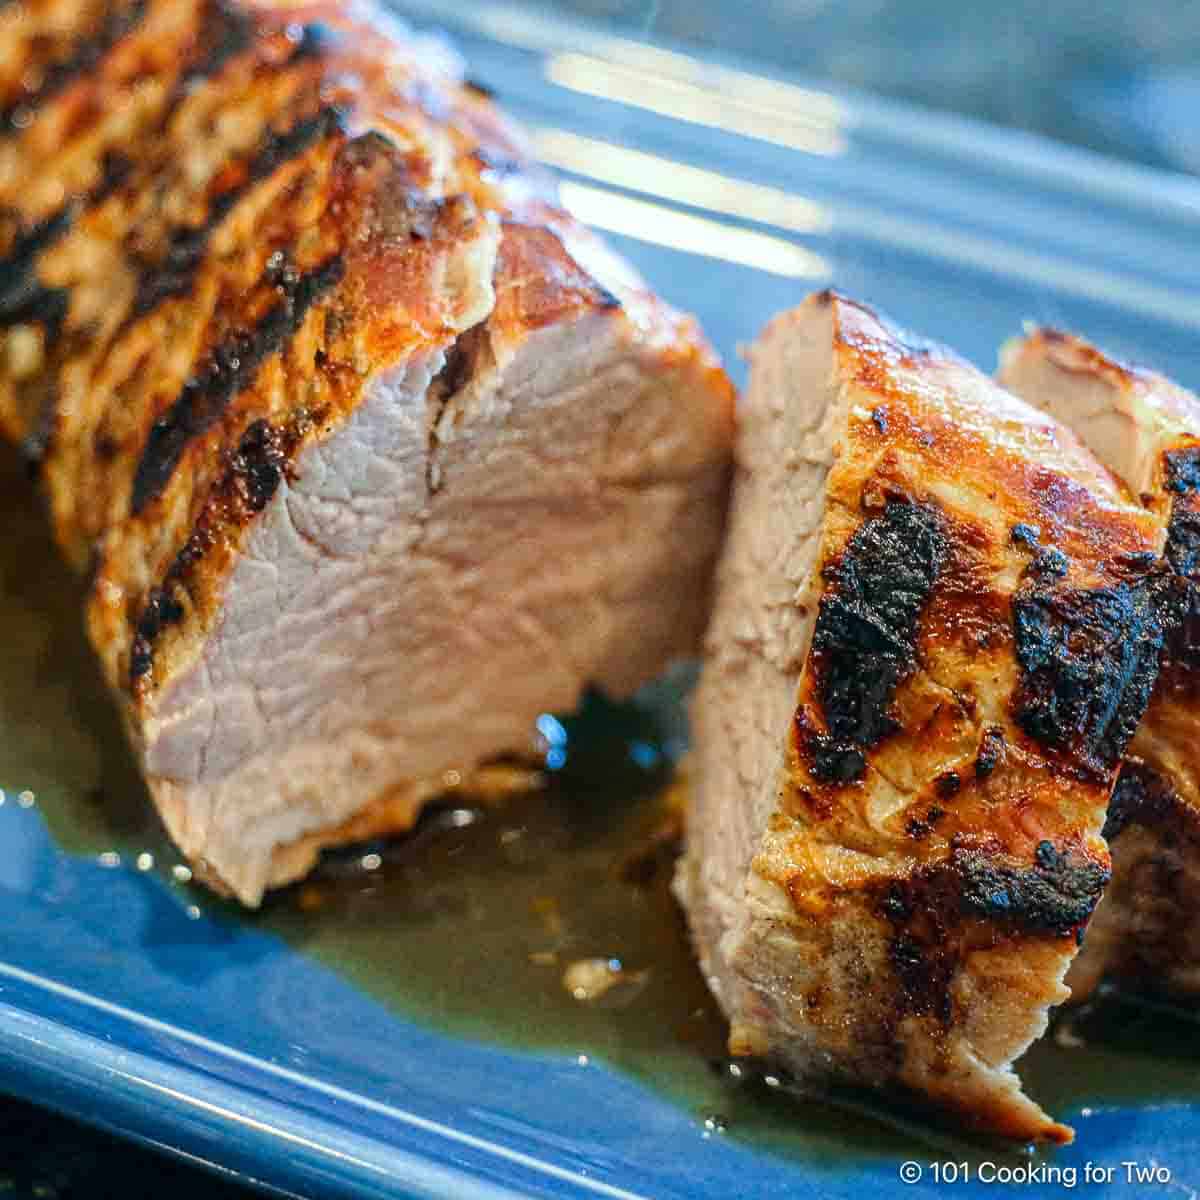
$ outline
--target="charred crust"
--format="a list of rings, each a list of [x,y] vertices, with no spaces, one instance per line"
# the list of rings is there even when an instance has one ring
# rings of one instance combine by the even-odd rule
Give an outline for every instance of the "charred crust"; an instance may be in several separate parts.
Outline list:
[[[39,287],[34,264],[41,252],[57,241],[70,227],[75,217],[75,205],[67,204],[36,225],[18,234],[12,239],[8,251],[0,260],[0,327],[6,327],[36,318],[31,314],[39,305],[38,296],[47,294],[50,290]]]
[[[165,629],[184,620],[187,610],[181,598],[188,596],[191,571],[205,558],[217,539],[217,528],[222,522],[237,529],[266,507],[288,473],[288,466],[305,429],[286,431],[261,418],[247,427],[233,452],[226,457],[225,469],[193,531],[169,567],[161,584],[153,589],[135,622],[129,667],[130,682],[136,690],[145,685],[152,668],[158,639]]]
[[[231,472],[243,494],[247,508],[252,512],[261,512],[273,497],[281,481],[287,459],[282,446],[279,433],[263,418],[249,426],[240,441],[231,464]]]
[[[1141,761],[1130,759],[1123,764],[1109,806],[1103,830],[1103,837],[1111,844],[1130,825],[1149,827],[1161,825],[1175,815],[1183,805],[1181,799],[1165,777]]]
[[[985,730],[981,739],[975,762],[975,774],[977,779],[986,779],[992,775],[1005,757],[1007,745],[1003,729],[998,726],[991,726]]]
[[[1010,533],[1013,544],[1035,550],[1040,547],[1041,530],[1040,526],[1022,522],[1013,526]]]
[[[813,772],[820,779],[841,783],[861,776],[866,764],[864,753],[898,728],[889,708],[897,687],[915,669],[919,618],[947,558],[948,546],[939,511],[928,505],[890,499],[881,514],[864,522],[851,538],[839,559],[824,570],[828,586],[822,597],[813,638],[812,660],[816,687],[829,734],[808,738]]]
[[[0,133],[11,133],[23,126],[39,108],[64,90],[75,79],[95,67],[117,43],[141,24],[149,7],[148,0],[134,0],[130,4],[109,8],[99,28],[77,41],[65,58],[49,64],[40,72],[35,72],[37,83],[30,89],[23,89],[20,95],[0,109]]]
[[[1045,839],[1036,846],[1034,864],[1030,867],[1017,867],[992,861],[980,852],[955,850],[950,861],[962,880],[962,906],[965,913],[1003,921],[1020,930],[1064,936],[1072,935],[1088,921],[1110,877],[1108,868],[1082,856],[1061,851]]]
[[[934,1017],[943,1024],[949,1024],[952,1016],[953,1005],[950,986],[958,963],[956,956],[906,933],[900,933],[891,939],[888,947],[889,959],[900,985],[899,1007],[902,1015],[911,1014]]]
[[[185,610],[169,588],[165,586],[153,589],[136,623],[130,657],[130,677],[134,682],[149,673],[153,662],[153,644],[164,628],[182,620]]]
[[[1167,607],[1168,632],[1164,671],[1175,683],[1200,671],[1200,445],[1167,452],[1163,457],[1168,491],[1174,495],[1168,524],[1165,559],[1176,576]]]
[[[1200,581],[1200,510],[1176,501],[1172,508],[1165,551],[1166,557],[1172,569],[1180,576]]]
[[[858,748],[837,742],[827,736],[814,734],[809,741],[809,751],[813,774],[822,781],[837,784],[846,784],[860,780],[865,773],[867,762],[865,755]]]
[[[10,291],[0,299],[0,327],[31,323],[41,325],[44,330],[47,346],[59,339],[69,308],[70,295],[66,289],[40,286],[31,276],[20,282],[25,285]]]
[[[973,948],[1020,936],[1073,938],[1085,927],[1109,879],[1108,868],[1073,849],[1063,850],[1046,839],[1035,848],[1031,865],[1019,865],[986,850],[957,846],[946,860],[923,867],[904,880],[894,880],[879,892],[874,910],[893,927],[888,956],[898,983],[897,1015],[927,1015],[947,1025],[954,1014],[951,986],[962,960]]]
[[[889,961],[900,988],[896,1000],[897,1016],[915,1015],[932,1017],[943,1024],[949,1024],[953,1014],[951,985],[962,955],[962,917],[958,900],[958,882],[952,871],[938,866],[921,869],[907,879],[892,881],[884,890],[877,905],[877,912],[894,927],[888,943]]]
[[[240,200],[256,186],[285,165],[343,128],[344,114],[334,106],[326,105],[283,130],[266,132],[254,153],[241,164],[240,183],[212,197],[206,218],[199,226],[177,227],[168,234],[165,252],[160,259],[142,260],[130,319],[135,320],[152,311],[167,300],[185,296],[191,291],[195,277],[204,260],[212,235]]]
[[[1019,523],[1012,528],[1010,535],[1013,545],[1033,551],[1033,557],[1026,568],[1026,575],[1059,578],[1065,577],[1069,573],[1070,559],[1059,547],[1043,545],[1041,541],[1041,531],[1038,526],[1026,523]]]
[[[871,410],[871,419],[877,431],[882,435],[886,435],[889,430],[889,422],[886,407],[880,404]]]
[[[1193,446],[1166,452],[1164,456],[1167,490],[1177,495],[1181,495],[1200,491],[1200,446]]]
[[[1047,547],[1040,550],[1030,563],[1027,569],[1029,574],[1036,576],[1055,578],[1063,578],[1069,573],[1070,561],[1066,554],[1056,547]]]
[[[236,332],[212,350],[206,363],[189,379],[168,411],[152,427],[133,479],[131,510],[136,516],[163,491],[190,442],[213,426],[233,399],[251,384],[263,362],[284,348],[303,323],[309,309],[342,279],[343,259],[336,256],[306,272],[290,270],[276,286],[278,299],[251,329]]]
[[[936,806],[932,806],[923,817],[911,817],[906,825],[906,834],[914,840],[920,841],[925,839],[930,835],[937,824],[945,815],[945,810]]]
[[[1013,618],[1016,654],[1022,677],[1014,702],[1016,722],[1024,732],[1045,747],[1065,753],[1089,770],[1107,771],[1118,762],[1145,709],[1158,676],[1160,652],[1164,641],[1161,579],[1154,577],[1097,588],[1077,588],[1039,582],[1026,585],[1013,600]]]

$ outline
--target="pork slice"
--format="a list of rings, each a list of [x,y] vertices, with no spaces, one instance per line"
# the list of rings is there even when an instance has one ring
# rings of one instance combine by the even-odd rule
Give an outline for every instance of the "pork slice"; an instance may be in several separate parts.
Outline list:
[[[957,1112],[975,1126],[1015,1138],[1067,1141],[1072,1133],[1024,1095],[1011,1064],[1046,1027],[1048,1010],[1068,995],[1061,980],[1110,873],[1100,832],[1120,757],[1152,687],[1162,632],[1154,597],[1157,527],[1069,433],[939,347],[913,341],[857,303],[823,292],[773,322],[754,346],[737,447],[734,498],[701,681],[693,705],[695,794],[677,886],[706,975],[731,1024],[730,1052],[778,1061],[801,1083],[897,1086]]]
[[[693,323],[673,313],[557,205],[554,187],[529,160],[524,141],[449,57],[360,4],[213,4],[206,0],[145,0],[93,46],[88,6],[65,4],[59,40],[92,46],[71,85],[24,97],[22,122],[0,133],[0,294],[0,429],[24,446],[40,479],[63,551],[83,569],[89,633],[123,709],[148,785],[169,830],[202,877],[248,903],[307,870],[324,844],[407,827],[428,797],[493,757],[530,751],[538,713],[571,708],[588,683],[624,697],[699,643],[726,503],[733,390]],[[63,48],[34,28],[14,46],[30,77]]]
[[[1193,996],[1200,991],[1200,761],[1197,756],[1200,716],[1200,399],[1156,373],[1120,362],[1077,337],[1049,329],[1035,329],[1004,348],[1000,375],[1005,385],[1070,426],[1163,525],[1167,562],[1175,577],[1173,630],[1167,639],[1160,678],[1144,718],[1132,740],[1104,830],[1113,858],[1113,879],[1067,980],[1074,999],[1085,999],[1107,973],[1142,985]]]

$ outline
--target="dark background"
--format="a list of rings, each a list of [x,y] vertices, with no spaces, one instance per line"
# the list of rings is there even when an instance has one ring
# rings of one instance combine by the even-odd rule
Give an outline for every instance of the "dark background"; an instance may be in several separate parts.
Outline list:
[[[953,0],[561,0],[537,6],[546,10],[579,13],[623,33],[651,33],[695,46],[757,59],[782,70],[1017,127],[1157,167],[1200,173],[1200,5],[1174,0],[1133,0],[1125,4],[1090,0],[1015,0],[977,4]],[[238,1200],[249,1192],[26,1105],[0,1099],[0,1200],[68,1200],[171,1195],[172,1200]]]

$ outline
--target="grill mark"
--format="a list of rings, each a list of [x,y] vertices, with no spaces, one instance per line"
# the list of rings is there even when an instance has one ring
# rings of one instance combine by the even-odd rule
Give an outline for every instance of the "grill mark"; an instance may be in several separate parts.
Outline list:
[[[342,127],[342,114],[332,106],[324,106],[314,114],[279,133],[272,131],[265,136],[256,151],[245,163],[245,175],[242,182],[213,198],[205,221],[196,227],[177,227],[169,233],[166,253],[160,261],[142,263],[129,321],[135,321],[151,312],[166,300],[182,297],[190,292],[197,272],[202,263],[212,235],[236,204],[254,188],[282,167]]]
[[[47,67],[38,86],[0,109],[0,132],[14,132],[29,122],[39,107],[63,91],[73,80],[91,69],[124,37],[133,31],[145,18],[149,0],[135,0],[129,6],[109,13],[100,28],[92,35],[79,40],[68,57]]]
[[[57,210],[14,239],[7,254],[0,261],[0,329],[32,321],[45,325],[48,343],[57,337],[68,306],[67,289],[45,287],[39,283],[36,272],[36,259],[67,233],[84,210],[100,203],[115,191],[128,176],[132,167],[130,159],[113,152],[105,157],[101,178],[89,192],[69,200]]]
[[[345,269],[341,257],[335,256],[306,273],[286,272],[277,287],[281,297],[250,330],[236,332],[214,348],[203,368],[186,382],[170,409],[152,427],[133,479],[131,510],[135,516],[162,493],[189,443],[213,426],[236,396],[250,386],[266,359],[283,349],[300,327],[310,307],[339,282]]]
[[[0,259],[0,328],[32,320],[41,320],[56,337],[69,300],[62,289],[39,288],[33,267],[37,256],[68,233],[82,214],[104,202],[131,174],[135,163],[119,151],[107,152],[101,181],[89,193],[69,199],[55,212],[15,239],[8,255]],[[253,40],[254,24],[250,17],[220,0],[213,0],[206,8],[196,45],[196,57],[180,77],[151,135],[161,134],[193,85],[218,73],[229,60],[247,48]],[[285,66],[320,52],[333,38],[321,25],[305,25]],[[257,161],[250,163],[247,187],[266,176],[253,176]],[[226,207],[211,223],[215,225],[228,211]],[[229,198],[228,207],[232,207],[240,193]],[[194,231],[181,231],[184,240]]]
[[[226,507],[247,517],[262,511],[273,497],[285,476],[288,458],[294,448],[294,439],[261,418],[247,428],[230,460],[227,472],[212,494],[224,497]],[[153,668],[157,638],[164,630],[181,622],[186,615],[187,576],[194,564],[202,559],[212,545],[213,531],[203,514],[185,544],[169,567],[161,584],[151,589],[145,604],[134,623],[129,664],[130,684],[136,689]]]
[[[253,39],[254,24],[249,15],[220,0],[211,0],[205,7],[197,42],[197,57],[184,71],[173,92],[163,125],[186,93],[189,87],[216,74],[231,59],[249,47]]]
[[[85,195],[71,197],[55,212],[24,233],[17,236],[7,256],[0,260],[0,328],[30,320],[41,320],[56,338],[69,302],[64,290],[40,288],[36,281],[35,258],[68,233],[82,214],[102,203],[129,177],[134,162],[119,151],[106,152],[100,182]],[[232,57],[250,44],[254,25],[249,17],[220,0],[210,0],[204,11],[196,43],[198,55],[179,78],[153,133],[162,132],[193,84],[216,73]]]

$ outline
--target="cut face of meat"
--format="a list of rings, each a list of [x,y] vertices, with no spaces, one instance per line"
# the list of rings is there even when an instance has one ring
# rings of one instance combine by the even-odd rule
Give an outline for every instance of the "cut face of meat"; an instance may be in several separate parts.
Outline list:
[[[338,434],[304,452],[248,536],[228,579],[219,622],[197,659],[175,672],[147,706],[142,735],[147,770],[169,826],[187,853],[217,865],[226,884],[248,899],[310,865],[316,845],[298,862],[291,844],[315,830],[336,829],[363,805],[402,781],[413,800],[405,824],[447,770],[477,764],[503,750],[531,750],[533,722],[540,711],[571,709],[588,683],[625,696],[699,640],[707,611],[704,581],[714,556],[725,477],[720,450],[726,431],[717,409],[708,429],[678,430],[673,406],[690,381],[647,363],[621,310],[606,309],[532,332],[519,328],[515,345],[489,323],[447,352],[383,372]],[[431,430],[426,427],[431,380],[462,375]]]
[[[708,613],[708,581],[723,527],[733,416],[732,388],[694,325],[661,305],[630,271],[558,208],[553,185],[529,161],[523,140],[461,76],[452,55],[359,4],[241,5],[205,0],[138,0],[95,46],[96,12],[81,0],[4,26],[5,52],[24,68],[0,79],[0,116],[18,104],[22,117],[0,131],[0,430],[24,447],[47,495],[59,544],[85,575],[87,623],[166,825],[203,877],[248,903],[307,870],[323,844],[408,826],[431,794],[490,758],[530,750],[537,713],[571,708],[588,683],[625,696],[697,645]],[[29,95],[21,81],[84,46],[89,67]]]
[[[1004,347],[1000,376],[1006,385],[1074,429],[1164,527],[1166,561],[1175,577],[1172,630],[1167,638],[1160,677],[1147,712],[1132,741],[1105,828],[1113,859],[1113,880],[1068,978],[1074,999],[1085,999],[1106,974],[1121,975],[1145,986],[1179,993],[1200,994],[1200,758],[1196,755],[1200,727],[1200,399],[1153,372],[1118,362],[1078,337],[1040,328]]]
[[[1153,685],[1162,635],[1154,567],[1159,535],[1155,518],[1125,501],[1115,482],[1071,435],[942,349],[909,339],[854,302],[824,292],[773,322],[756,345],[738,439],[734,498],[702,678],[693,706],[696,790],[677,884],[707,976],[731,1023],[730,1051],[778,1060],[802,1081],[905,1087],[987,1129],[1020,1139],[1067,1140],[1071,1134],[1024,1095],[1011,1064],[1046,1026],[1048,1008],[1066,998],[1062,979],[1110,871],[1101,829],[1120,757]]]

